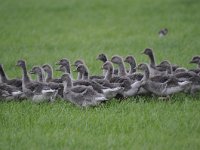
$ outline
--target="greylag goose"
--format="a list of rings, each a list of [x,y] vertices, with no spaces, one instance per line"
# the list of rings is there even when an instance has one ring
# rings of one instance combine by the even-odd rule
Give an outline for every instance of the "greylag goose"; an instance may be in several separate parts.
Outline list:
[[[120,76],[127,76],[127,74],[124,63],[123,64],[123,59],[119,56],[115,55],[117,56],[113,56],[111,59],[111,62],[118,65],[119,66],[118,71],[119,71],[118,74]]]
[[[11,100],[21,100],[25,98],[24,94],[22,93],[24,92],[20,91],[22,90],[14,86],[8,85],[5,83],[0,83],[0,99]]]
[[[67,73],[65,74],[63,74],[61,78],[63,81],[64,88],[63,93],[63,98],[78,106],[85,107],[91,106],[95,106],[101,103],[102,102],[107,100],[105,96],[104,95],[97,92],[90,86],[85,86],[81,85],[77,86],[73,86],[71,76]]]
[[[134,57],[130,55],[128,56],[124,59],[124,62],[128,63],[130,65],[130,69],[128,73],[130,74],[128,75],[135,73],[136,71],[136,62]]]
[[[97,60],[99,60],[103,62],[103,65],[107,60],[108,62],[107,56],[106,55],[102,53],[103,54],[99,54],[97,57]],[[113,74],[117,75],[118,73],[118,69],[114,69],[113,72],[114,70]],[[104,73],[106,72],[103,71],[103,75],[106,75]]]
[[[76,70],[82,74],[84,80],[91,82],[94,82],[100,85],[101,85],[102,89],[102,91],[105,97],[108,98],[112,98],[116,96],[119,92],[123,90],[123,88],[118,86],[121,84],[115,84],[111,83],[107,80],[103,79],[89,79],[89,75],[88,70],[86,66],[82,64],[80,64],[77,68]]]
[[[119,94],[123,95],[123,97],[128,97],[133,96],[137,94],[141,86],[142,81],[141,83],[141,81],[136,81],[133,83],[131,82],[129,78],[122,78],[120,79],[119,79],[121,83],[120,86],[124,88]],[[109,80],[108,81],[112,80],[113,66],[111,62],[109,61],[108,61],[104,63],[102,67],[105,71],[106,70],[105,80]]]
[[[30,74],[34,74],[37,75],[37,80],[35,81],[42,82],[44,83],[45,82],[44,71],[41,67],[37,66],[33,66],[31,70],[29,72]]]
[[[73,86],[81,85],[88,86],[92,86],[94,90],[95,89],[98,93],[103,93],[102,89],[103,87],[94,81],[84,80],[81,79],[77,80],[73,80]],[[60,71],[64,73],[66,72],[66,68],[63,66],[61,66],[57,69],[55,70]],[[82,76],[82,73],[79,74]]]
[[[133,80],[140,81],[143,77],[144,76],[140,73],[136,72],[136,67],[137,69],[135,58],[132,56],[131,55],[127,56],[124,60],[124,62],[128,63],[130,65],[130,69],[128,73],[128,77],[129,77]]]
[[[60,60],[58,60],[60,61],[56,63],[56,65],[60,65],[65,67],[66,73],[67,73],[71,74],[70,65],[70,61],[69,63],[68,59],[64,58]]]
[[[168,29],[166,28],[162,29],[158,32],[158,33],[160,37],[164,37],[163,36],[167,35],[168,31]]]
[[[45,71],[47,75],[45,80],[47,83],[52,82],[58,83],[62,83],[62,80],[59,78],[53,78],[53,70],[51,66],[52,65],[46,64],[45,63],[42,67],[44,71]],[[66,69],[63,65],[63,71],[66,72],[68,71],[64,69]]]
[[[118,75],[120,77],[126,77],[131,79],[133,83],[134,82],[137,80],[142,80],[140,79],[144,76],[141,74],[136,73],[134,74],[128,74],[126,71],[124,63],[122,58],[121,57],[116,55],[117,56],[113,56],[111,59],[111,62],[118,65],[119,68],[117,69],[119,70]],[[113,81],[112,79],[111,82],[116,82],[115,80]],[[114,77],[113,79],[115,79]]]
[[[53,101],[55,98],[57,94],[58,90],[54,89],[51,89],[48,85],[44,83],[31,81],[28,75],[28,74],[25,61],[23,60],[19,60],[18,59],[17,66],[21,67],[22,71],[22,90],[27,98],[31,98],[33,102],[39,102],[48,100],[49,101]]]
[[[200,56],[194,56],[190,62],[190,63],[197,64],[197,68],[195,69],[191,69],[188,71],[192,71],[196,73],[196,74],[200,73]]]
[[[180,82],[175,78],[171,78],[167,81],[163,83],[151,81],[149,78],[150,74],[149,69],[147,64],[141,64],[137,67],[140,69],[143,71],[144,71],[144,78],[141,80],[143,81],[142,86],[143,88],[152,93],[159,96],[169,96],[169,95],[177,93],[186,90],[184,89],[192,83],[188,81]]]
[[[79,65],[85,65],[83,66],[87,67],[85,63],[83,62],[85,61],[79,60],[78,60],[74,62],[74,65],[77,69]],[[104,77],[105,76],[97,75],[90,75],[89,78],[92,79],[103,79]],[[84,80],[84,78],[80,72],[78,72],[78,74],[77,79],[79,80],[83,79],[81,80]],[[80,67],[80,69],[81,69],[81,68]],[[88,70],[88,69],[87,68],[87,70]],[[75,69],[75,71],[76,71],[76,70]],[[82,72],[83,72],[83,71],[82,70]]]
[[[0,80],[1,78],[0,83],[6,83],[6,84],[20,88],[22,88],[22,81],[19,79],[9,79],[6,74],[3,68],[3,66],[4,65],[0,64]]]

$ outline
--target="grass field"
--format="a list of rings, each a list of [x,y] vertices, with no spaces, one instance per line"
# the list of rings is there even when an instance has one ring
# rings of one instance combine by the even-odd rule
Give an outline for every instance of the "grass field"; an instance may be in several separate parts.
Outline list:
[[[0,60],[4,67],[9,77],[21,77],[20,69],[15,66],[17,60],[22,58],[26,60],[29,69],[34,65],[40,65],[46,63],[50,63],[55,67],[55,62],[61,58],[66,57],[72,62],[79,58],[84,59],[87,64],[92,74],[100,74],[101,63],[95,60],[96,56],[100,53],[104,52],[110,57],[115,54],[125,56],[129,54],[134,55],[138,63],[143,62],[148,62],[147,56],[139,54],[143,49],[149,47],[153,48],[155,53],[157,62],[166,59],[184,67],[192,68],[197,66],[187,64],[193,55],[200,54],[200,15],[200,0],[167,0],[163,1],[157,0],[152,1],[148,0],[89,0],[85,1],[77,0],[20,0],[16,1],[12,0],[0,0]],[[199,93],[195,97],[185,94],[174,95],[169,102],[159,100],[155,97],[134,97],[121,102],[114,100],[95,108],[81,109],[60,100],[52,104],[46,103],[38,104],[34,104],[28,101],[18,102],[0,102],[0,149],[4,150],[9,149],[71,149],[75,150],[86,149],[159,149],[165,150],[180,149],[200,149],[200,108]],[[164,38],[158,38],[158,30],[165,27],[169,28],[169,34]],[[61,73],[55,72],[55,76],[59,77]]]

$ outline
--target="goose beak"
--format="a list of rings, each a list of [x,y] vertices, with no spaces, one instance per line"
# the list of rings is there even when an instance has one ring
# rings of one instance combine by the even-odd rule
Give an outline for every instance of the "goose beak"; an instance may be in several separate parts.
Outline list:
[[[73,72],[79,72],[77,70],[73,70]]]
[[[142,52],[139,53],[144,54],[145,54],[143,50]]]
[[[56,62],[58,63],[55,63],[55,65],[61,65],[60,62]]]
[[[31,74],[35,74],[32,70],[28,72]]]

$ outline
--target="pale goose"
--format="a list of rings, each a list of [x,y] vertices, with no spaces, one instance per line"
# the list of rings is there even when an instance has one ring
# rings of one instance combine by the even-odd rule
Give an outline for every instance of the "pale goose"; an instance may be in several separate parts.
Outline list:
[[[80,79],[78,80],[72,80],[73,82],[73,86],[81,85],[88,86],[92,86],[94,90],[95,89],[98,93],[103,93],[102,89],[103,87],[94,81],[84,80]],[[63,66],[61,66],[57,69],[55,70],[60,71],[64,73],[66,72],[66,68]],[[81,75],[82,77],[82,73],[80,73]]]
[[[186,90],[184,89],[192,83],[188,81],[181,82],[177,82],[179,81],[175,78],[171,78],[167,81],[163,83],[151,81],[149,78],[150,74],[149,69],[147,64],[141,64],[137,67],[140,69],[143,71],[144,71],[144,78],[141,80],[143,81],[142,86],[143,88],[152,93],[159,96],[168,96],[172,94],[180,92]]]
[[[136,68],[137,68],[135,58],[133,56],[129,55],[124,59],[124,62],[128,63],[130,65],[130,69],[128,73],[128,77],[129,77],[133,80],[138,81],[142,79],[143,78],[143,74],[136,72],[137,71]]]
[[[106,99],[104,95],[97,92],[90,86],[85,86],[81,85],[77,86],[73,86],[71,76],[67,73],[65,74],[63,74],[61,78],[63,81],[64,88],[63,93],[63,98],[78,106],[85,107],[91,106],[95,106],[99,104],[104,101],[109,100],[107,99]]]
[[[83,60],[77,60],[75,61],[73,66],[77,67],[76,68],[80,65],[83,65],[87,67],[87,66],[84,62]],[[90,75],[89,78],[92,79],[103,79],[104,77],[105,76],[97,75]],[[77,79],[80,80],[85,78],[83,77],[82,74],[81,75],[79,71],[78,74]]]
[[[36,81],[44,83],[45,82],[44,71],[41,67],[37,66],[33,66],[31,70],[28,72],[31,74],[35,74],[37,76],[37,80]]]
[[[71,74],[70,63],[68,59],[64,58],[60,60],[58,60],[60,61],[56,63],[56,65],[60,65],[64,67],[65,67],[65,69],[66,73],[67,73]]]
[[[42,67],[44,71],[45,71],[47,75],[45,79],[45,80],[47,83],[52,82],[58,83],[62,83],[62,80],[59,78],[53,78],[53,71],[52,66],[48,64],[44,64]],[[65,69],[67,68],[63,66],[63,69]],[[67,70],[64,71],[67,72]]]
[[[158,32],[158,33],[160,37],[166,36],[168,32],[168,29],[166,28],[162,29]]]
[[[100,84],[101,88],[102,86],[102,91],[105,97],[108,98],[112,98],[116,96],[119,92],[123,90],[123,88],[118,86],[120,84],[113,84],[108,81],[109,80],[101,79],[89,79],[89,75],[88,70],[86,66],[82,64],[81,64],[76,68],[77,72],[80,72],[82,74],[83,78],[83,80],[96,83],[99,84]]]
[[[168,73],[166,71],[161,69],[160,71],[159,68],[156,67],[155,58],[154,57],[153,50],[149,48],[146,48],[143,53],[144,54],[148,56],[150,60],[150,64],[148,65],[150,73],[150,77],[152,77],[156,75],[165,75]]]
[[[108,62],[107,56],[104,54],[102,53],[98,55],[96,59],[102,61],[103,63],[104,64],[107,60]],[[113,74],[117,75],[118,73],[118,69],[114,69],[113,72]],[[103,70],[103,75],[105,75],[105,72]]]
[[[197,68],[195,69],[189,69],[189,71],[192,71],[196,73],[196,74],[200,73],[200,56],[194,56],[190,62],[190,63],[195,64],[197,64]]]
[[[128,56],[124,59],[124,62],[128,63],[130,66],[129,72],[128,73],[129,75],[135,73],[136,71],[136,62],[134,57],[130,55]]]
[[[0,83],[0,99],[9,100],[20,100],[25,99],[25,96],[21,90],[21,89],[18,88],[14,86],[8,85],[5,83]]]
[[[132,74],[128,74],[125,68],[125,67],[122,57],[121,57],[117,55],[116,55],[111,58],[111,62],[118,65],[118,71],[119,69],[118,76],[121,77],[130,78],[132,82],[135,82],[137,80],[142,80],[140,79],[144,76],[141,74],[137,74],[139,73],[135,74],[134,73]],[[113,82],[112,79],[111,82]],[[114,82],[116,82],[115,79]]]
[[[6,83],[6,84],[20,88],[22,88],[22,81],[19,79],[9,79],[6,74],[3,68],[3,66],[4,65],[0,64],[0,83]]]
[[[21,67],[22,71],[22,90],[27,98],[33,99],[31,100],[35,102],[48,101],[53,101],[55,98],[57,94],[58,90],[54,89],[51,89],[48,85],[44,83],[31,81],[28,75],[28,74],[25,61],[23,60],[19,60],[18,59],[17,66]]]
[[[124,96],[122,97],[128,97],[133,96],[137,94],[141,86],[142,81],[141,83],[141,81],[136,81],[133,83],[131,82],[129,78],[122,78],[117,80],[121,80],[121,82],[120,86],[123,87],[123,91],[122,89],[121,92],[118,93]],[[112,80],[113,66],[111,62],[109,61],[108,61],[104,63],[102,67],[105,71],[106,70],[105,80],[109,80],[108,81]]]

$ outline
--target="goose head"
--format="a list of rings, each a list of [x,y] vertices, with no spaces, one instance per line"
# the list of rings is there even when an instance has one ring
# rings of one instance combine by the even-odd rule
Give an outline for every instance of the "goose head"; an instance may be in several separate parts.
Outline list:
[[[83,64],[85,63],[81,60],[77,60],[75,61],[73,66],[77,67],[81,64]]]
[[[142,64],[139,64],[137,68],[140,70],[144,71],[148,70],[148,65],[144,63],[140,63]]]
[[[110,61],[106,61],[102,66],[102,69],[105,70],[113,70],[113,66],[111,62]]]
[[[62,81],[67,81],[65,82],[71,81],[71,77],[69,73],[66,73],[62,75],[61,78]]]
[[[123,61],[123,59],[119,56],[114,56],[111,58],[111,62],[118,65],[122,63]]]
[[[99,60],[105,63],[107,60],[107,59],[106,55],[102,53],[103,54],[99,54],[97,57],[97,60]]]
[[[68,65],[68,67],[70,63],[66,58],[62,58],[64,59],[58,60],[60,61],[55,64],[57,65]]]
[[[87,67],[83,64],[81,64],[76,68],[77,69],[73,71],[80,73],[78,74],[83,77],[82,78],[83,80],[87,79],[85,80],[89,79],[89,75]]]
[[[60,65],[65,66],[65,67],[67,71],[65,72],[71,73],[70,68],[70,62],[65,58],[61,59],[57,64],[56,62],[56,65]]]
[[[76,71],[83,74],[86,72],[88,72],[86,66],[83,64],[82,64],[78,65],[78,66],[75,71]]]
[[[53,69],[52,69],[51,65],[47,64],[44,64],[42,67],[45,72],[48,72],[46,73],[52,72]]]
[[[168,29],[166,28],[162,29],[159,31],[159,33],[160,37],[164,36],[168,33]]]
[[[193,63],[200,64],[200,56],[194,56],[190,62],[191,63]]]
[[[131,64],[134,64],[136,67],[136,62],[134,57],[130,55],[128,56],[124,59],[124,62]]]
[[[41,67],[37,66],[36,66],[32,67],[32,69],[28,72],[31,74],[42,74],[43,72],[41,71],[43,71]]]
[[[153,54],[153,50],[150,48],[146,48],[142,53],[149,56]]]
[[[67,73],[66,67],[61,65],[61,67],[60,65],[58,69],[55,70],[58,71],[62,72]]]
[[[18,60],[16,66],[24,68],[26,66],[26,62],[23,60]]]
[[[168,71],[168,73],[172,73],[172,67],[169,61],[165,60],[163,61],[158,65],[156,66],[159,67],[160,67]]]

